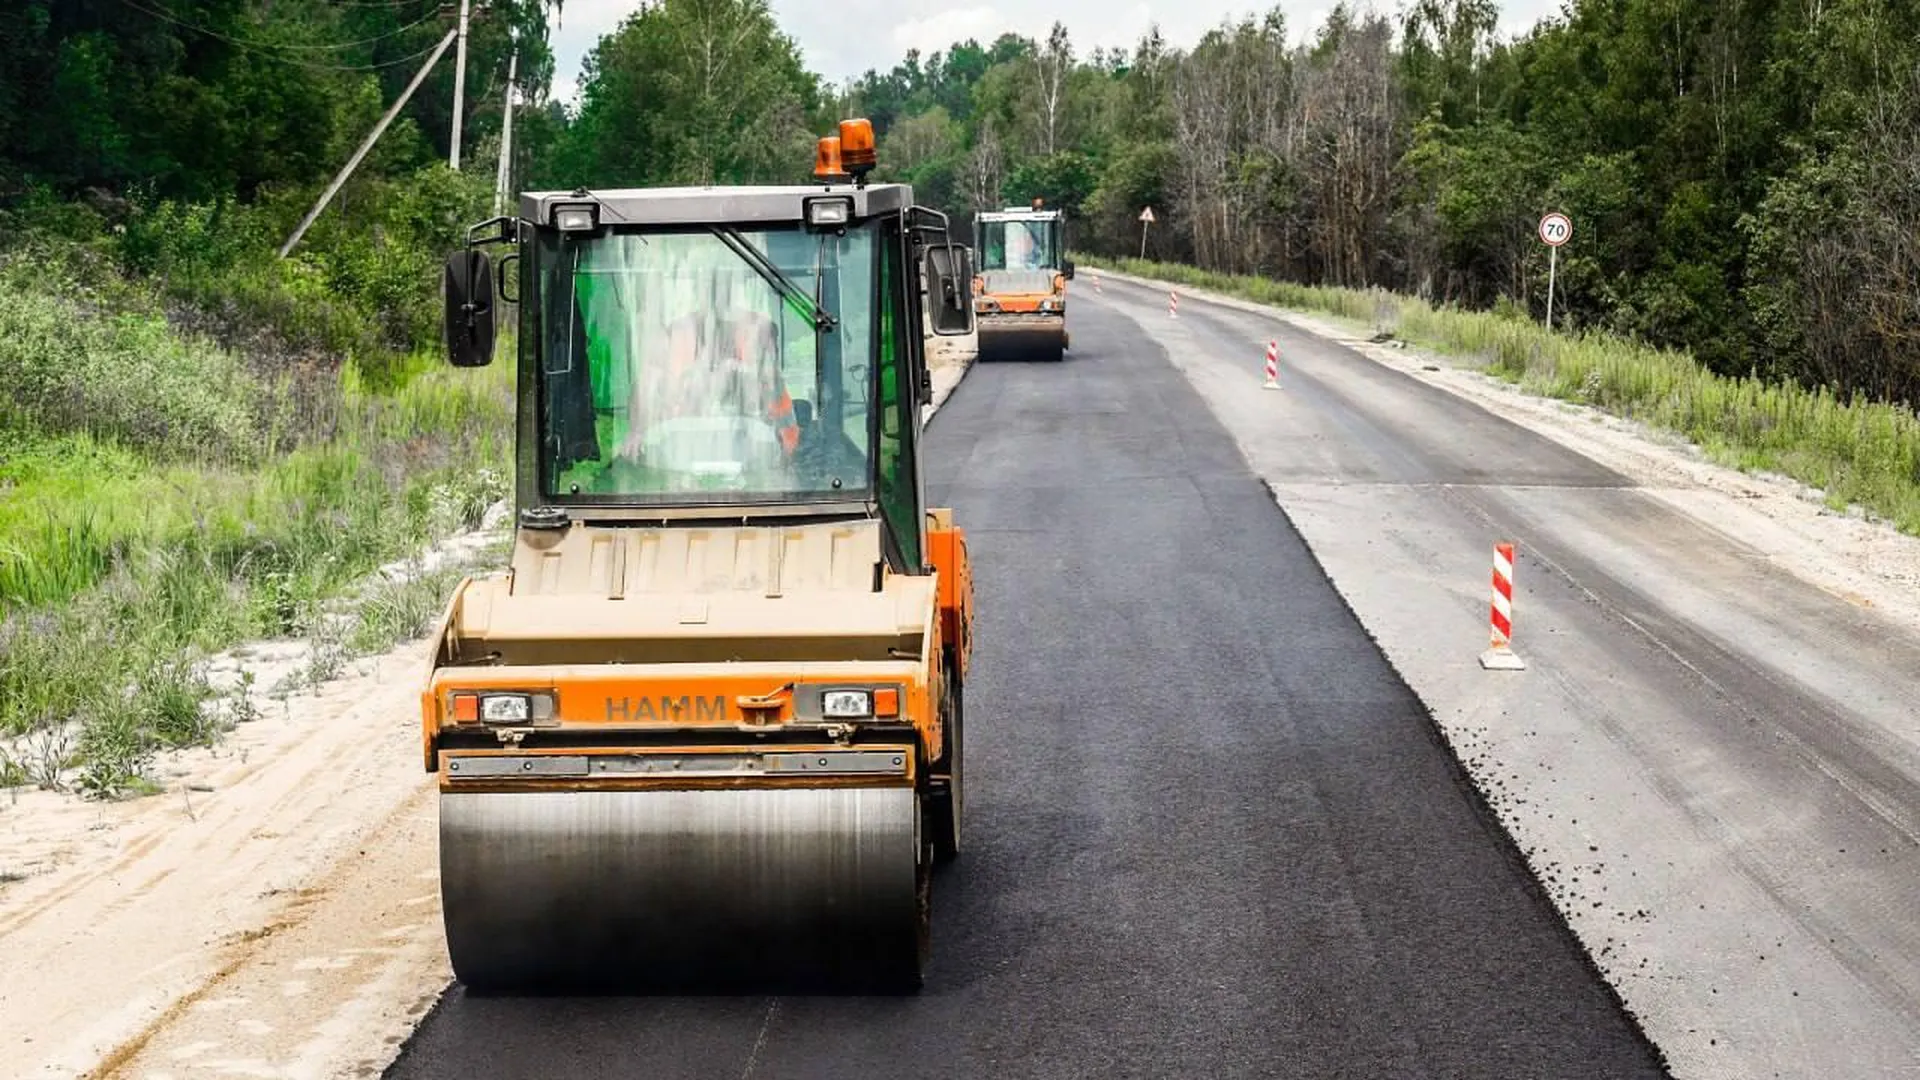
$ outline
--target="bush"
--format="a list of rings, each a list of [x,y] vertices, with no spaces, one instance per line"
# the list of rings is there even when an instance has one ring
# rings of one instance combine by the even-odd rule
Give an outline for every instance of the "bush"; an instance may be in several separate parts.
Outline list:
[[[93,313],[25,281],[37,268],[30,262],[10,265],[0,288],[0,381],[9,391],[0,401],[0,427],[47,433],[81,433],[166,455],[238,456],[255,441],[254,390],[240,363],[228,353],[173,335],[164,321],[152,315]]]

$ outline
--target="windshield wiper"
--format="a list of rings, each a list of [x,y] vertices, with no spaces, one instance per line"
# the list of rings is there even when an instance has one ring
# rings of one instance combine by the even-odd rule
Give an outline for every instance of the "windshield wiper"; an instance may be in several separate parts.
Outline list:
[[[755,247],[744,239],[737,230],[730,227],[712,226],[709,230],[746,262],[793,307],[796,312],[811,321],[817,331],[831,331],[839,322],[834,315],[825,311]]]

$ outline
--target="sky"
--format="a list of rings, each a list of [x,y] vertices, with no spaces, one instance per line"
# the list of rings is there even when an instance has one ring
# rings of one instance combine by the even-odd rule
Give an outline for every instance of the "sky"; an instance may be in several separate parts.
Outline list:
[[[1098,47],[1132,47],[1156,20],[1163,36],[1175,47],[1189,48],[1209,29],[1224,21],[1265,12],[1274,0],[878,0],[768,0],[782,28],[800,44],[807,66],[834,84],[855,78],[869,69],[888,70],[912,47],[926,55],[972,36],[985,45],[1005,31],[1043,40],[1055,20],[1065,23],[1078,56]],[[614,29],[637,5],[636,0],[566,0],[551,39],[556,65],[552,96],[563,101],[572,99],[581,60],[602,35]],[[1504,0],[1499,30],[1502,36],[1516,34],[1560,10],[1562,0]],[[1290,35],[1298,41],[1319,28],[1333,0],[1282,0]],[[1382,0],[1376,6],[1389,12],[1398,8],[1397,0]]]

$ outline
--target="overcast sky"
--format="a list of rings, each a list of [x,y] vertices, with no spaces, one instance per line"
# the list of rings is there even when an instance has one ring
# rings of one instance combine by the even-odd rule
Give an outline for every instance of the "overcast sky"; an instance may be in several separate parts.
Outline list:
[[[1265,11],[1271,0],[807,0],[769,0],[782,28],[800,43],[808,67],[836,83],[872,69],[888,70],[912,47],[927,54],[971,37],[985,44],[1008,30],[1043,40],[1055,19],[1067,25],[1077,56],[1099,47],[1132,47],[1155,20],[1170,43],[1185,49],[1219,22]],[[552,95],[559,100],[572,99],[582,56],[638,6],[635,0],[566,0],[551,42],[557,63]],[[1512,35],[1559,11],[1562,0],[1504,0],[1500,33]],[[1282,0],[1291,36],[1297,40],[1318,29],[1334,0]],[[1379,10],[1397,11],[1399,0],[1374,0]]]

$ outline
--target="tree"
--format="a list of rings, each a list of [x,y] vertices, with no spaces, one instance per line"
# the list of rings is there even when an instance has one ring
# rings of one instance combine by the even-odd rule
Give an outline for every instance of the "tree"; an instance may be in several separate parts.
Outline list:
[[[452,25],[444,11],[413,1],[345,4],[323,0],[171,0],[165,5],[19,0],[0,13],[0,199],[36,185],[69,194],[89,189],[124,193],[137,187],[152,198],[253,198],[264,190],[324,183],[413,75],[424,56]],[[472,25],[469,53],[469,133],[478,141],[497,131],[499,86],[515,46],[527,85],[543,85],[552,64],[545,42],[548,0],[495,0]],[[443,61],[406,109],[407,121],[382,137],[381,158],[404,169],[445,156],[451,124],[453,64]]]
[[[1045,48],[1035,58],[1042,154],[1050,156],[1058,152],[1061,133],[1061,122],[1065,112],[1066,94],[1074,61],[1072,48],[1065,25],[1057,21],[1052,26]]]
[[[1407,86],[1412,102],[1433,104],[1443,122],[1455,126],[1479,122],[1484,118],[1483,75],[1492,47],[1500,10],[1494,0],[1413,0],[1403,23],[1402,63],[1407,74]]]
[[[993,120],[990,116],[984,121],[973,146],[963,164],[959,191],[966,202],[966,209],[973,212],[999,208],[1003,202],[1002,194],[1005,177],[1004,165],[998,137]]]
[[[548,175],[561,184],[618,185],[739,183],[797,178],[810,170],[812,136],[806,125],[820,95],[818,79],[804,68],[795,42],[780,31],[764,0],[656,0],[637,11],[593,49],[583,65],[582,107],[558,147]]]
[[[506,64],[516,48],[527,97],[515,136],[522,183],[537,186],[783,181],[806,176],[813,136],[847,115],[868,115],[882,144],[881,171],[954,216],[1039,196],[1077,216],[1074,243],[1108,255],[1138,252],[1140,207],[1155,207],[1154,256],[1311,282],[1387,286],[1469,305],[1541,306],[1547,260],[1532,231],[1541,211],[1566,210],[1578,223],[1576,243],[1558,253],[1559,309],[1574,321],[1689,350],[1722,372],[1762,371],[1852,392],[1920,400],[1914,346],[1920,339],[1919,193],[1920,5],[1874,0],[1563,0],[1560,13],[1511,40],[1498,40],[1496,0],[1402,0],[1392,21],[1341,1],[1295,45],[1280,7],[1221,23],[1183,52],[1151,27],[1133,49],[1076,54],[1064,22],[1037,41],[1013,31],[903,58],[830,93],[760,0],[648,0],[589,54],[582,104],[573,114],[545,99],[547,0],[492,0],[473,25],[466,111],[469,154],[496,145]],[[167,0],[165,6],[96,0],[17,0],[0,8],[0,210],[84,198],[88,214],[134,220],[121,256],[156,274],[174,257],[203,258],[179,222],[224,222],[231,207],[309,202],[450,25],[429,0]],[[415,207],[453,198],[430,169],[447,156],[453,70],[443,62],[336,202],[348,226],[318,225],[315,236],[364,253],[327,272],[345,288],[392,281],[361,221],[426,236],[432,228],[386,222],[389,178],[404,177]]]

